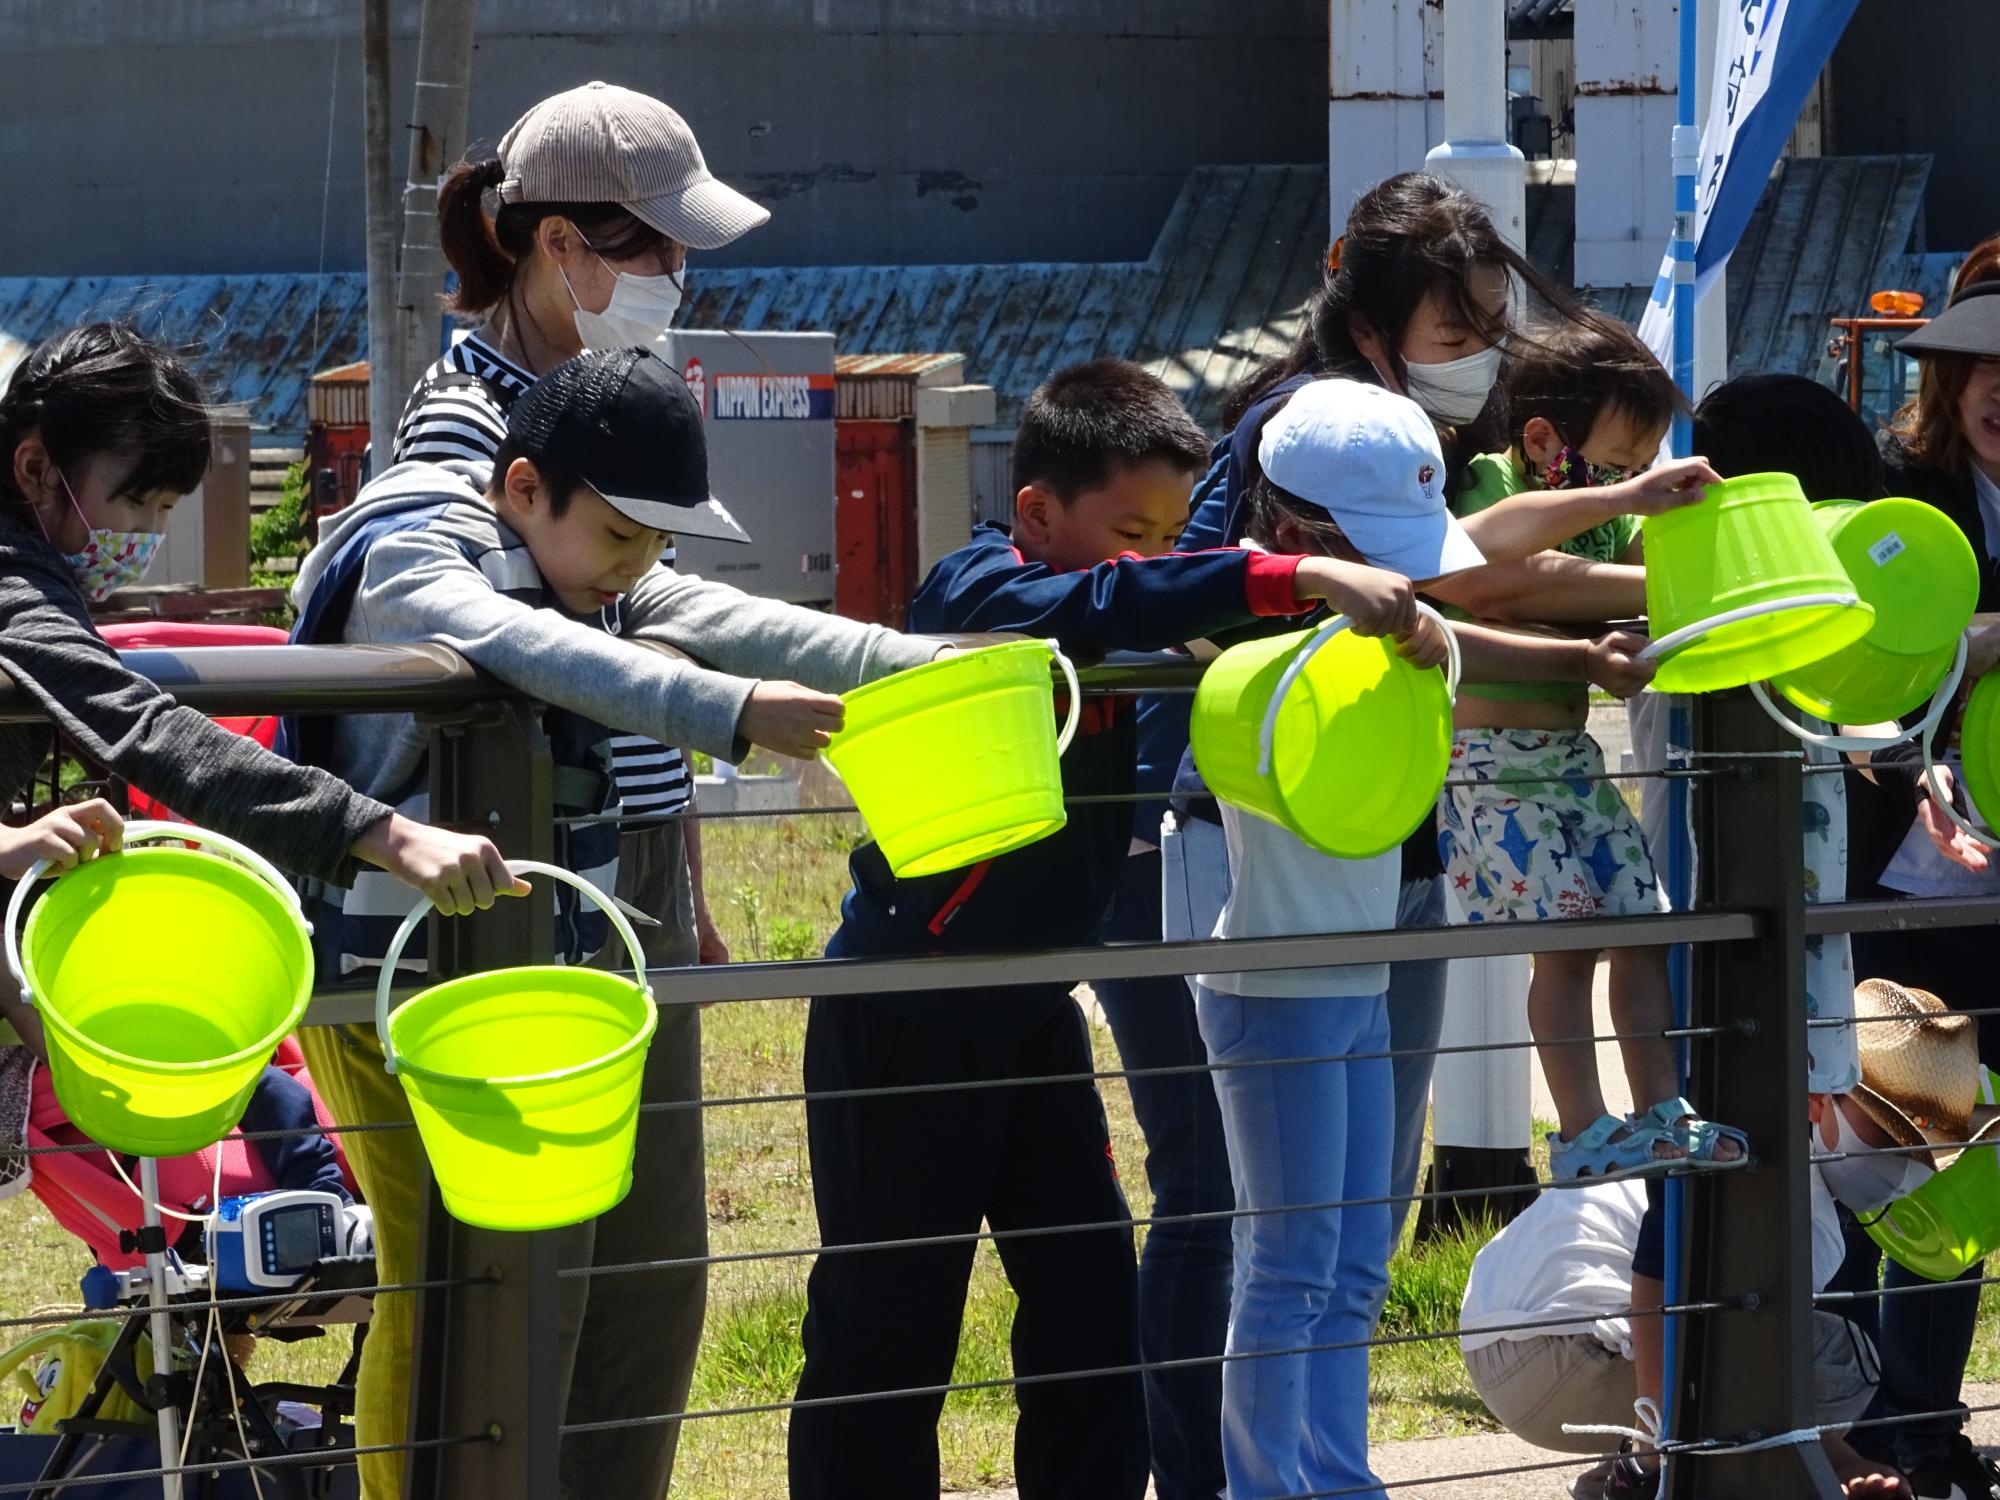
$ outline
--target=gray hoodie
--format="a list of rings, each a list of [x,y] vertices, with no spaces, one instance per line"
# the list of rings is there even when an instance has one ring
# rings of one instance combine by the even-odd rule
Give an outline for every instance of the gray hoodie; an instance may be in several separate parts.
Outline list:
[[[491,471],[487,463],[407,463],[394,466],[369,485],[355,505],[324,523],[319,544],[302,563],[291,597],[303,609],[340,544],[359,526],[386,514],[445,505],[429,523],[387,536],[370,550],[343,634],[346,643],[442,643],[525,694],[612,727],[738,761],[749,747],[736,730],[744,706],[758,679],[786,679],[834,693],[932,659],[936,643],[755,596],[659,566],[644,576],[625,601],[624,630],[633,637],[671,645],[695,659],[685,663],[629,644],[549,603],[538,608],[503,594],[542,585],[527,545],[481,498]],[[380,794],[407,782],[427,749],[427,733],[407,714],[344,717],[335,728],[333,769],[363,790]]]

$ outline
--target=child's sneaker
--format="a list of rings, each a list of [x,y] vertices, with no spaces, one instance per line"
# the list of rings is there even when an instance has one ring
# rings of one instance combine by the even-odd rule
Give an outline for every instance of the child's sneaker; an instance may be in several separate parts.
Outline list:
[[[1652,1500],[1658,1487],[1657,1460],[1648,1465],[1635,1452],[1629,1439],[1623,1443],[1619,1456],[1605,1461],[1575,1480],[1568,1490],[1571,1500]]]

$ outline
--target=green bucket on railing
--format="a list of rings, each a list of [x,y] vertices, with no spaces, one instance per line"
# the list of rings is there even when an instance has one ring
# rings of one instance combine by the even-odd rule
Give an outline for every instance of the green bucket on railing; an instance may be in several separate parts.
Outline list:
[[[1053,641],[1021,641],[951,654],[843,694],[845,721],[823,756],[845,784],[894,876],[912,878],[964,868],[1044,838],[1066,825],[1059,758],[1076,731],[1081,695],[1073,667]],[[1052,660],[1063,672],[1069,688],[1068,718],[1060,733],[1056,730],[1049,668]]]
[[[1643,654],[1659,661],[1653,687],[1660,692],[1714,692],[1784,675],[1841,651],[1868,633],[1874,612],[1858,593],[1792,475],[1756,473],[1709,486],[1703,500],[1644,519],[1646,597],[1652,641]]]
[[[1955,1160],[1923,1182],[1915,1191],[1893,1202],[1865,1226],[1870,1237],[1897,1263],[1934,1281],[1953,1281],[2000,1248],[2000,1147],[1976,1145],[1959,1152]],[[1995,1075],[1982,1067],[1981,1103],[1992,1105],[1995,1095]]]
[[[1892,498],[1869,502],[1825,502],[1811,508],[1857,592],[1876,612],[1867,635],[1831,655],[1773,679],[1771,685],[1799,709],[1834,724],[1873,724],[1901,717],[1923,705],[1946,675],[1978,598],[1979,568],[1973,549],[1956,523],[1938,509],[1914,499]]]
[[[1194,762],[1208,788],[1221,800],[1287,829],[1315,850],[1341,858],[1367,858],[1399,845],[1432,812],[1449,763],[1458,664],[1454,637],[1449,673],[1415,666],[1398,654],[1392,640],[1354,635],[1342,615],[1313,630],[1260,639],[1229,648],[1207,666],[1197,690],[1190,724]]]
[[[52,1085],[72,1124],[93,1140],[124,1154],[168,1158],[205,1149],[232,1131],[273,1052],[303,1016],[314,976],[309,933],[295,893],[280,874],[254,853],[226,838],[189,825],[133,822],[124,827],[125,851],[82,863],[53,880],[20,927],[19,914],[45,865],[38,865],[18,884],[6,914],[7,967],[42,1015]],[[132,847],[153,838],[195,843],[204,847]]]
[[[580,966],[525,966],[447,980],[424,990],[390,1012],[390,986],[402,949],[430,908],[423,902],[407,916],[385,956],[377,991],[377,1027],[388,1069],[400,1078],[447,1210],[461,1221],[483,1228],[521,1231],[555,1228],[597,1217],[619,1203],[630,1189],[643,1064],[658,1022],[655,1005],[644,979],[645,955],[628,921],[610,900],[567,870],[534,862],[512,862],[514,873],[545,875],[576,887],[597,901],[629,948],[637,977]]]

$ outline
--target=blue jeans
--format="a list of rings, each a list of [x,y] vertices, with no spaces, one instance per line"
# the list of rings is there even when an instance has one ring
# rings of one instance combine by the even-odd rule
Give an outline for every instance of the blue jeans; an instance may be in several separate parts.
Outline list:
[[[1391,1213],[1386,1202],[1392,1146],[1393,1077],[1387,1059],[1229,1068],[1215,1074],[1240,1216],[1234,1222],[1235,1259],[1228,1353],[1264,1356],[1234,1360],[1224,1367],[1222,1440],[1229,1495],[1236,1500],[1352,1487],[1383,1500],[1367,1458],[1369,1339],[1387,1287]],[[1212,1061],[1237,1064],[1386,1051],[1389,1039],[1385,997],[1291,998],[1239,997],[1197,988],[1197,1012]],[[1352,1207],[1271,1212],[1344,1200],[1375,1200]]]
[[[1437,1045],[1440,1038],[1446,988],[1446,959],[1404,960],[1391,965],[1387,1001],[1391,1051],[1418,1054],[1393,1059],[1395,1140],[1389,1192],[1397,1200],[1392,1208],[1392,1244],[1399,1242],[1417,1183]],[[1231,888],[1225,837],[1220,825],[1192,819],[1175,833],[1163,836],[1164,934],[1170,941],[1210,937]],[[1400,889],[1397,928],[1444,925],[1448,915],[1443,877],[1406,882]]]
[[[1155,1224],[1146,1234],[1138,1272],[1140,1346],[1145,1363],[1216,1358],[1224,1351],[1230,1304],[1231,1232],[1227,1217],[1198,1222]],[[1234,1202],[1220,1114],[1211,1078],[1202,1072],[1129,1079],[1130,1097],[1147,1146],[1146,1173],[1158,1218],[1229,1212]],[[1158,1500],[1213,1500],[1224,1483],[1220,1437],[1223,1367],[1213,1363],[1147,1373],[1145,1383],[1151,1465]],[[1100,981],[1094,986],[1126,1068],[1133,1070],[1207,1065],[1190,990],[1179,977],[1170,977]],[[1160,855],[1133,854],[1123,868],[1106,937],[1108,941],[1159,941],[1162,935]]]

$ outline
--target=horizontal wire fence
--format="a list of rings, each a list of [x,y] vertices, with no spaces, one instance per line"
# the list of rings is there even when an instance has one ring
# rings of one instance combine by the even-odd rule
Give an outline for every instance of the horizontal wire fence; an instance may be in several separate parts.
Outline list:
[[[1591,1047],[1657,1036],[1699,1049],[1690,1091],[1702,1116],[1738,1123],[1753,1115],[1770,1121],[1743,1162],[1686,1165],[1699,1207],[1688,1235],[1691,1295],[1616,1316],[1714,1321],[1731,1362],[1746,1348],[1773,1374],[1796,1365],[1798,1320],[1816,1306],[1842,1306],[1977,1282],[1816,1294],[1774,1262],[1738,1286],[1716,1280],[1739,1237],[1716,1233],[1726,1195],[1790,1200],[1781,1237],[1792,1274],[1805,1264],[1801,1188],[1808,1163],[1842,1158],[1804,1142],[1803,1053],[1807,1029],[1858,1023],[1805,1019],[1795,983],[1805,933],[2000,923],[2000,898],[1803,904],[1781,838],[1748,839],[1739,825],[1765,815],[1770,829],[1796,829],[1798,778],[1840,768],[1811,765],[1735,707],[1735,750],[1705,746],[1679,758],[1708,762],[1604,774],[1613,783],[1683,779],[1723,809],[1723,824],[1701,824],[1700,862],[1766,866],[1727,878],[1694,912],[1225,942],[1143,943],[991,954],[768,962],[648,973],[662,1007],[885,993],[950,992],[991,986],[1190,974],[1226,955],[1232,972],[1352,963],[1696,944],[1715,957],[1700,1021],[1671,1029],[1173,1067],[1119,1068],[942,1083],[648,1101],[644,1112],[735,1110],[959,1091],[1107,1083],[1196,1073],[1540,1048]],[[559,1422],[560,1403],[490,1367],[475,1382],[454,1378],[452,1359],[473,1319],[522,1329],[526,1367],[551,1333],[537,1307],[560,1281],[617,1281],[632,1274],[1156,1228],[1413,1201],[1377,1197],[1022,1227],[822,1246],[798,1245],[562,1269],[525,1246],[543,1236],[493,1236],[433,1217],[425,1277],[342,1292],[420,1297],[419,1380],[439,1385],[407,1441],[363,1450],[409,1454],[414,1493],[491,1492],[492,1500],[548,1495],[556,1437],[859,1404],[1038,1386],[1458,1338],[1456,1326],[1272,1351],[1240,1352],[588,1421]],[[529,711],[446,652],[372,653],[366,662],[347,648],[286,648],[282,673],[259,670],[277,648],[127,653],[131,661],[204,712],[416,710],[433,720],[433,809],[440,822],[490,831],[512,857],[541,857],[557,819],[525,792],[538,748]],[[1717,1356],[1698,1335],[1674,1386],[1686,1409],[1663,1453],[1711,1456],[1700,1468],[1709,1494],[1814,1494],[1811,1473],[1769,1468],[1771,1423],[1730,1410],[1704,1373]],[[0,1486],[0,1495],[330,1461],[319,1453],[244,1457]],[[484,938],[501,924],[432,923],[441,972],[521,961],[522,937]],[[1085,672],[1086,691],[1191,691],[1199,667],[1121,657]],[[1743,1090],[1727,1049],[1768,1050],[1775,1038],[1795,1054],[1781,1095],[1791,1118]],[[337,989],[315,994],[309,1024],[372,1019],[372,994]],[[184,1319],[286,1304],[298,1293],[242,1298],[185,1298],[176,1310]],[[1398,1481],[1402,1484],[1467,1483],[1508,1473],[1587,1466],[1593,1459],[1571,1455],[1547,1464]],[[1416,1203],[1534,1194],[1534,1183],[1418,1192]],[[699,814],[707,820],[853,815],[851,806]],[[1478,1330],[1514,1334],[1578,1327],[1574,1314]],[[1159,801],[1138,793],[1066,798],[1073,807]],[[333,1134],[406,1130],[408,1121],[339,1122]],[[0,687],[0,721],[33,716],[21,695]],[[563,820],[644,827],[685,814]],[[74,1314],[0,1318],[0,1327],[30,1327],[74,1319]],[[1794,1449],[1819,1429],[1797,1420],[1776,1428]],[[142,1306],[90,1313],[109,1320],[148,1315]],[[95,1151],[89,1145],[28,1148],[30,1155]],[[546,921],[526,941],[547,956]],[[303,1132],[257,1131],[245,1139],[269,1140]]]

